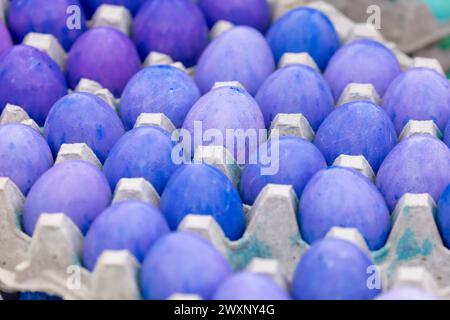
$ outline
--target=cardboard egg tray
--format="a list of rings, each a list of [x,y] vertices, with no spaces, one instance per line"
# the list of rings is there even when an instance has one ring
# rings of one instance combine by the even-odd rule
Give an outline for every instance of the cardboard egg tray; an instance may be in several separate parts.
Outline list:
[[[33,237],[26,235],[21,228],[21,215],[25,198],[10,179],[0,177],[0,292],[42,292],[68,299],[141,299],[138,282],[139,264],[128,251],[104,251],[92,272],[82,267],[81,258],[83,236],[71,220],[62,213],[43,213],[39,219]],[[245,206],[247,229],[239,241],[228,241],[220,227],[211,216],[191,214],[185,217],[178,229],[196,233],[208,240],[227,258],[234,270],[246,270],[268,275],[288,291],[295,267],[309,246],[302,238],[297,221],[298,200],[291,185],[266,185],[252,207]],[[392,215],[392,230],[384,247],[376,252],[370,252],[361,234],[356,229],[333,228],[327,236],[343,238],[358,245],[378,265],[383,289],[407,284],[421,288],[442,298],[450,299],[450,252],[443,244],[434,219],[436,205],[428,194],[407,194],[402,197]],[[309,4],[325,12],[335,25],[343,43],[366,37],[386,43],[378,32],[365,25],[358,25],[325,2]],[[237,186],[242,170],[223,146],[202,146],[195,151],[194,159],[217,167]],[[141,178],[120,180],[114,193],[112,203],[133,199],[147,202],[159,207],[159,196],[151,184]],[[279,114],[273,121],[270,130],[280,136],[292,135],[313,141],[315,134],[305,117],[300,114]],[[107,6],[100,8],[90,23],[91,26],[108,24],[116,27],[126,33],[130,24],[127,13],[121,7]],[[101,164],[87,144],[63,144],[54,163],[75,160],[89,161],[101,168]],[[52,36],[33,34],[23,40],[50,55],[63,68],[66,54]],[[340,98],[337,107],[349,101],[364,100],[380,103],[380,98],[373,86],[362,84],[349,84]],[[373,181],[375,177],[373,170],[363,156],[340,155],[333,165],[356,169]],[[41,130],[20,106],[7,105],[0,118],[0,124],[13,123],[24,123],[39,131]],[[430,134],[440,139],[441,134],[433,121],[410,121],[401,134],[400,140],[415,134]],[[96,94],[115,109],[118,103],[109,91],[94,81],[83,79],[75,90]],[[173,134],[175,127],[164,114],[141,114],[137,120],[135,127],[150,125],[158,126]],[[430,67],[441,72],[439,62],[427,59],[412,59],[390,44],[405,69],[414,66]],[[292,64],[305,64],[317,68],[311,57],[304,53],[287,53],[280,61],[280,67]],[[144,66],[163,64],[173,65],[192,74],[195,70],[188,70],[164,54],[152,52],[144,62]],[[211,39],[230,28],[232,24],[221,21],[212,30]],[[170,299],[200,299],[191,295],[175,294]],[[218,83],[214,86],[242,86],[237,82]]]

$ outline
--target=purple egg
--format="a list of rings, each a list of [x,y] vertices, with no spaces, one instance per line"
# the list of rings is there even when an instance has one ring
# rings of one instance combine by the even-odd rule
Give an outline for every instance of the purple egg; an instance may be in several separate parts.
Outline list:
[[[174,67],[168,66],[155,66],[144,69],[135,75],[128,83],[122,95],[120,107],[120,114],[127,129],[132,129],[138,117],[142,113],[163,113],[172,121],[176,128],[180,128],[188,112],[196,101],[200,98],[200,92],[194,81],[184,72]]]
[[[386,113],[379,107],[371,102],[365,101],[358,101],[345,104],[337,109],[327,117],[320,127],[316,134],[314,143],[324,155],[330,166],[338,156],[343,154],[350,155],[363,155],[376,172],[387,155],[397,143],[397,136],[394,127]]]
[[[311,8],[301,7],[289,11],[277,20],[274,23],[267,33],[266,37],[277,63],[281,58],[284,53],[307,52],[315,61],[321,70],[325,69],[329,60],[340,46],[339,38],[332,23],[325,14],[318,10]]]
[[[172,295],[177,293],[186,294],[194,294],[198,295],[204,299],[210,299],[219,286],[231,273],[231,269],[225,258],[208,242],[196,234],[183,232],[176,232],[168,235],[159,240],[152,248],[147,255],[142,266],[140,282],[142,292],[145,299],[160,300],[167,299]]]
[[[59,41],[66,51],[69,50],[73,43],[86,29],[86,21],[84,13],[78,0],[60,0],[56,1],[42,0],[12,0],[8,12],[8,19],[11,32],[16,42],[19,44],[28,33],[33,32],[51,34],[55,36]],[[67,10],[71,6],[76,6],[80,9],[79,14],[80,24],[79,28],[69,28],[68,23],[73,12]]]
[[[399,199],[406,193],[427,193],[431,195],[437,203],[442,192],[450,182],[450,151],[446,145],[441,141],[429,135],[415,135],[399,143],[389,154],[382,164],[378,172],[376,184],[381,192],[384,196],[391,211],[394,209]]]
[[[153,244],[160,238],[169,232],[169,228],[161,212],[155,207],[147,203],[136,201],[125,201],[113,205],[101,213],[93,223],[84,240],[83,257],[84,264],[89,270],[93,270],[100,255],[106,250],[127,250],[136,257],[139,262],[142,262],[146,254]]]
[[[447,79],[433,70],[425,68],[413,68],[399,75],[392,83],[389,87],[384,96],[382,106],[394,123],[394,124],[399,135],[409,120],[433,120],[440,129],[444,130],[446,124],[450,117],[450,84]]]
[[[157,192],[161,194],[169,178],[177,167],[172,160],[172,151],[175,145],[168,132],[158,127],[150,126],[145,126],[134,129],[128,132],[120,138],[111,151],[104,165],[104,172],[110,184],[112,191],[121,178],[143,178],[153,185]]]
[[[212,42],[209,45],[202,54],[197,64],[195,79],[202,93],[208,92],[213,86],[215,82],[234,81],[239,81],[251,95],[255,95],[257,91],[263,82],[275,69],[275,65],[270,48],[262,35],[254,28],[242,27],[235,27],[221,35]]]
[[[254,301],[257,300],[261,301],[266,300],[274,301],[287,300],[291,300],[287,292],[286,292],[276,283],[269,277],[265,275],[246,272],[238,273],[227,278],[220,286],[215,293],[212,299],[217,300],[250,300]]]
[[[53,162],[53,158],[50,149],[45,140],[40,134],[30,127],[20,124],[0,125],[0,177],[8,177],[18,186],[22,193],[26,195],[33,184],[42,174],[52,166]]]
[[[207,44],[208,38],[208,28],[204,17],[201,11],[193,1],[189,0],[152,0],[146,2],[138,12],[134,20],[132,33],[134,41],[138,49],[142,59],[145,59],[150,52],[153,51],[164,53],[168,55],[175,61],[181,61],[186,67],[190,67],[196,64],[198,58]]]
[[[337,167],[333,167],[328,169],[319,171],[307,184],[301,197],[298,215],[298,219],[303,239],[310,244],[325,237],[332,227],[339,227],[356,228],[362,234],[371,250],[378,250],[384,245],[390,230],[390,214],[382,195],[371,181],[359,173],[351,169]]]
[[[2,21],[0,21],[0,55],[8,49],[12,47],[13,45],[11,37],[9,33],[8,29]]]
[[[75,88],[81,78],[85,78],[96,81],[109,90],[117,97],[121,95],[124,88],[131,77],[139,71],[140,67],[140,61],[139,56],[131,40],[123,33],[111,27],[96,27],[82,35],[74,44],[69,53],[67,63],[68,81],[71,88]]]
[[[21,106],[41,127],[44,123],[47,115],[50,109],[56,101],[67,93],[67,86],[63,75],[57,64],[44,53],[34,48],[23,45],[18,45],[3,54],[0,58],[0,113],[8,103]]]
[[[301,300],[367,300],[375,298],[381,291],[379,288],[375,289],[370,289],[367,284],[369,279],[374,273],[369,271],[374,265],[368,256],[358,247],[350,242],[341,239],[327,238],[312,245],[302,257],[295,271],[292,283],[292,290],[294,298]]]
[[[183,138],[183,142],[186,151],[190,151],[192,155],[199,145],[225,145],[240,165],[247,163],[250,155],[257,150],[259,144],[264,142],[260,136],[261,130],[265,130],[264,119],[257,103],[246,91],[236,87],[222,87],[211,91],[198,100],[189,112],[182,127],[190,134]],[[253,139],[235,139],[233,134],[237,135],[246,131],[250,137],[253,136]],[[207,133],[220,135],[217,139],[209,137]]]
[[[353,42],[343,47],[332,57],[324,74],[325,78],[330,86],[336,101],[339,99],[346,86],[351,83],[357,83],[372,84],[375,88],[380,96],[383,96],[391,83],[401,72],[401,67],[395,55],[386,47],[382,44],[376,41],[364,39]]]
[[[326,161],[320,151],[310,142],[300,138],[294,137],[282,137],[274,141],[270,140],[263,147],[267,147],[267,150],[277,150],[278,158],[273,159],[272,163],[267,163],[263,157],[258,157],[258,162],[255,164],[247,164],[243,170],[240,183],[240,192],[245,203],[252,205],[263,188],[268,184],[279,184],[292,185],[298,197],[300,197],[306,184],[313,175],[318,171],[327,167]],[[266,174],[263,170],[263,168],[269,169],[270,167],[279,169],[273,174]],[[273,157],[277,156],[272,151],[271,156]]]
[[[131,13],[131,14],[135,14],[140,7],[146,0],[81,0],[81,2],[86,11],[86,13],[90,16],[103,4],[109,4],[119,6],[123,6],[127,8]]]
[[[85,234],[94,220],[110,203],[112,196],[111,190],[106,179],[100,170],[95,166],[87,162],[81,161],[67,161],[56,165],[41,176],[32,187],[26,199],[23,215],[23,223],[24,229],[27,234],[32,235],[39,217],[43,213],[64,213],[77,225],[82,233]]]
[[[280,69],[275,72],[266,79],[259,89],[255,98],[260,107],[265,119],[266,127],[269,128],[276,115],[280,113],[302,113],[309,122],[313,130],[317,130],[322,122],[334,108],[334,100],[328,85],[321,74],[315,70],[305,65],[292,65]]]
[[[209,27],[211,27],[220,20],[225,20],[231,22],[236,25],[247,25],[259,30],[261,32],[265,32],[269,26],[270,20],[270,8],[267,0],[245,0],[247,1],[237,0],[220,1],[214,0],[199,0],[198,4],[204,13],[208,23]]]
[[[238,192],[231,182],[221,171],[214,167],[206,164],[187,164],[177,169],[170,179],[161,197],[161,210],[166,218],[171,229],[176,230],[181,222],[188,214],[205,215],[211,215],[221,227],[227,237],[231,240],[238,240],[243,235],[245,228],[245,215],[242,202]]]
[[[53,106],[47,118],[44,128],[44,134],[52,151],[55,158],[62,144],[67,143],[86,143],[94,152],[102,163],[105,161],[110,151],[117,141],[125,132],[123,125],[115,111],[101,99],[94,95],[87,93],[73,93],[62,98]]]
[[[401,287],[396,287],[389,290],[376,297],[376,300],[442,300],[434,295],[419,288],[410,286],[403,286]]]

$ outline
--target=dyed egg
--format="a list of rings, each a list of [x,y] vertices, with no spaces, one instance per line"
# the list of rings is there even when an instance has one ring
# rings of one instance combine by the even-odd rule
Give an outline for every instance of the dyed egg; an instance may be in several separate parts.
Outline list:
[[[12,40],[10,35],[8,29],[2,21],[0,21],[0,55],[4,52],[5,52],[13,46]]]
[[[90,16],[103,4],[109,4],[119,6],[123,6],[127,8],[130,12],[131,14],[135,14],[138,10],[140,7],[146,0],[81,0],[81,2],[86,11],[86,13]]]
[[[439,140],[429,135],[415,135],[399,143],[389,154],[382,164],[378,172],[376,184],[381,192],[384,196],[391,211],[394,210],[399,199],[406,193],[427,193],[431,195],[437,203],[443,190],[450,182],[450,152],[447,146]]]
[[[328,85],[320,73],[309,67],[304,65],[291,65],[278,70],[268,77],[261,86],[255,98],[259,105],[264,116],[266,127],[270,128],[272,122],[278,113],[301,113],[309,122],[313,130],[317,130],[322,122],[334,108],[334,100]]]
[[[266,37],[277,63],[281,58],[284,53],[307,52],[314,60],[322,71],[325,69],[330,59],[339,47],[340,43],[337,33],[333,25],[326,15],[320,11],[312,8],[301,7],[296,9],[291,10],[277,20],[275,22],[269,30]]]
[[[419,288],[411,286],[403,286],[401,287],[396,287],[392,288],[388,291],[383,293],[376,298],[376,300],[441,300],[434,295]]]
[[[245,229],[245,220],[243,206],[238,192],[233,185],[223,173],[214,167],[206,164],[186,164],[178,169],[171,177],[162,195],[160,208],[166,218],[171,229],[176,230],[179,224],[187,214],[211,215],[222,228],[226,236],[231,240],[236,240],[241,237]]]
[[[14,0],[10,2],[8,14],[8,18],[10,30],[13,37],[17,43],[21,43],[23,39],[29,32],[34,32],[54,35],[67,52],[74,42],[86,29],[86,20],[82,9],[78,0],[60,0],[56,1],[42,0]],[[67,24],[72,21],[79,22],[79,26],[74,24],[74,28],[69,28]],[[68,11],[69,7],[73,7],[77,6],[77,11]],[[74,19],[70,17],[75,14]]]
[[[445,77],[430,69],[422,68],[415,68],[407,71],[398,76],[392,83],[384,95],[382,108],[387,112],[393,122],[399,135],[409,120],[433,120],[440,129],[444,130],[446,124],[450,117],[450,83]]]
[[[89,270],[93,270],[100,255],[106,250],[127,250],[136,257],[139,262],[142,262],[146,254],[153,244],[161,237],[169,232],[169,228],[163,216],[159,210],[153,206],[144,202],[134,201],[125,201],[113,205],[100,214],[94,222],[86,235],[84,242],[83,255],[83,260],[84,264]]]
[[[307,184],[301,197],[298,217],[301,233],[304,240],[310,244],[323,238],[331,228],[336,226],[340,227],[355,228],[363,235],[371,251],[379,249],[384,245],[390,230],[390,214],[382,195],[371,181],[356,171],[344,168],[333,167],[328,169],[319,171]]]
[[[21,292],[19,298],[19,300],[62,300],[62,298],[58,296],[49,295],[49,294],[42,292]]]
[[[73,93],[62,98],[55,104],[49,113],[44,128],[44,134],[52,151],[55,158],[62,144],[67,143],[86,143],[94,152],[102,163],[105,161],[110,151],[116,142],[125,132],[123,125],[115,111],[101,99],[94,95],[87,93]]]
[[[282,137],[276,140],[270,140],[259,148],[264,151],[259,152],[260,155],[256,164],[248,164],[244,167],[241,178],[240,187],[240,191],[243,201],[247,204],[252,205],[263,188],[268,184],[277,184],[292,185],[298,197],[300,197],[306,184],[313,175],[318,171],[327,167],[326,161],[318,149],[311,143],[303,139],[295,137]],[[265,159],[267,154],[270,154],[270,159]]]
[[[68,161],[58,164],[43,174],[36,182],[31,189],[26,199],[23,214],[23,223],[24,229],[27,234],[32,235],[34,231],[37,221],[42,213],[64,213],[77,225],[83,234],[85,234],[94,220],[110,203],[112,196],[110,188],[106,179],[100,170],[95,166],[87,162],[81,161]]]
[[[265,32],[269,25],[270,21],[270,8],[267,0],[248,0],[246,1],[238,0],[220,1],[212,0],[201,0],[197,3],[206,17],[209,27],[211,27],[220,20],[225,20],[237,25],[247,25],[259,30],[261,32]]]
[[[122,96],[120,108],[120,114],[127,129],[132,129],[138,117],[142,113],[163,113],[172,121],[176,128],[180,128],[188,112],[196,101],[200,98],[200,93],[194,81],[184,72],[174,67],[168,66],[156,66],[143,69],[130,80],[125,89]]]
[[[14,47],[1,56],[0,61],[0,113],[8,103],[18,105],[27,111],[30,117],[34,119],[38,124],[42,126],[50,109],[56,101],[67,93],[67,86],[63,75],[57,64],[44,53],[34,48],[23,45],[19,45]]]
[[[142,266],[140,282],[142,292],[145,299],[160,300],[166,299],[175,294],[195,294],[205,299],[211,298],[218,287],[231,273],[231,269],[228,263],[222,254],[215,249],[212,245],[202,238],[192,233],[178,232],[167,235],[159,240],[152,248],[147,255]]]
[[[175,142],[172,141],[169,133],[164,130],[157,127],[149,126],[136,128],[130,131],[120,138],[111,151],[104,165],[104,172],[110,184],[112,191],[121,178],[143,178],[152,184],[156,191],[161,194],[170,176],[175,170],[176,166],[172,160],[171,156],[172,150],[175,146]]]
[[[386,47],[382,44],[376,41],[366,39],[353,42],[341,48],[331,59],[324,75],[332,91],[336,101],[339,99],[346,86],[351,83],[357,83],[372,84],[380,96],[383,96],[391,83],[401,72],[401,67],[395,55]]]
[[[436,215],[436,222],[438,227],[440,231],[441,236],[444,243],[447,247],[450,247],[450,188],[448,185],[441,194],[438,204],[438,209]]]
[[[333,238],[327,238],[312,245],[302,257],[295,271],[292,283],[292,293],[295,298],[299,300],[367,300],[375,298],[381,292],[380,288],[369,289],[368,284],[368,280],[371,275],[370,271],[374,264],[366,254],[357,246],[347,241]]]
[[[26,195],[33,184],[42,174],[52,166],[53,162],[53,158],[50,150],[44,138],[37,132],[33,129],[27,126],[19,124],[0,125],[0,177],[8,177],[18,186],[22,193]]]
[[[212,299],[217,300],[269,300],[273,301],[286,300],[291,300],[287,292],[286,292],[276,283],[272,279],[266,275],[245,272],[232,275],[223,282],[215,293]]]
[[[183,125],[184,132],[181,132],[183,139],[183,143],[185,150],[193,155],[198,146],[203,145],[225,145],[230,152],[239,164],[244,164],[248,162],[250,154],[257,150],[259,144],[265,142],[265,136],[262,138],[260,133],[265,133],[264,119],[257,103],[246,91],[236,87],[221,87],[209,92],[197,101],[187,115]],[[236,137],[242,136],[247,133],[250,139],[236,139]]]
[[[221,35],[212,42],[209,45],[202,54],[197,65],[195,79],[202,93],[208,92],[216,82],[235,81],[239,81],[251,95],[255,95],[260,86],[263,82],[274,70],[275,66],[270,48],[262,35],[256,29],[240,26],[242,27],[235,27]]]
[[[116,97],[120,96],[125,86],[132,76],[140,70],[140,61],[139,56],[131,40],[123,33],[111,27],[96,27],[82,35],[75,43],[69,53],[67,63],[68,81],[71,88],[75,88],[81,78],[85,78],[96,81],[106,88],[110,90]]]
[[[338,108],[325,119],[316,134],[314,143],[324,155],[330,166],[338,156],[342,154],[351,155],[363,155],[376,172],[387,155],[397,143],[397,135],[394,127],[386,113],[381,108],[370,102],[366,101],[358,101],[346,104]]]
[[[152,0],[145,3],[138,12],[134,20],[132,33],[134,41],[143,60],[150,52],[154,51],[164,53],[168,55],[175,61],[181,61],[186,67],[190,67],[196,64],[198,58],[207,44],[208,38],[208,28],[204,17],[200,9],[190,0]]]

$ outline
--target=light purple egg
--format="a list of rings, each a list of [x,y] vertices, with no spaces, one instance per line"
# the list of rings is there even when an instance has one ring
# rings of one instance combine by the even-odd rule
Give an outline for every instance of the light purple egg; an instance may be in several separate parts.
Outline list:
[[[383,98],[383,108],[392,120],[399,135],[409,120],[433,120],[440,129],[444,130],[446,124],[450,116],[450,83],[445,77],[430,69],[426,68],[415,68],[407,71],[398,76],[391,84]]]
[[[391,211],[394,209],[399,199],[406,193],[427,193],[431,195],[437,203],[442,192],[450,182],[450,151],[446,145],[441,141],[429,135],[414,135],[397,145],[384,160],[378,172],[376,183],[379,189],[382,193]]]
[[[47,170],[53,165],[53,158],[50,149],[45,140],[37,131],[25,125],[20,124],[0,125],[0,177],[8,177],[18,186],[22,193],[27,194],[34,182]]]
[[[5,25],[1,20],[0,23],[0,55],[8,49],[12,47],[13,45],[11,37],[7,27]]]
[[[121,95],[125,86],[132,76],[140,70],[140,60],[136,49],[132,41],[123,33],[111,27],[96,27],[82,35],[74,44],[68,55],[67,67],[69,84],[72,89],[77,85],[81,78],[85,78],[99,82],[104,87],[108,89],[117,97]]]
[[[441,299],[430,293],[423,290],[419,288],[407,286],[404,286],[393,288],[388,291],[383,293],[376,298],[376,300],[441,300]]]
[[[23,215],[23,223],[24,229],[27,234],[32,235],[35,229],[38,219],[42,213],[64,213],[77,225],[83,234],[87,232],[91,224],[100,213],[108,206],[111,201],[112,195],[108,182],[102,172],[95,166],[87,162],[81,161],[67,161],[56,165],[40,177],[33,186],[30,191],[26,200]]]
[[[44,123],[47,115],[50,109],[56,101],[67,93],[67,86],[63,75],[60,69],[56,63],[44,53],[32,47],[24,45],[18,45],[3,54],[0,58],[0,113],[7,104],[13,104],[21,106],[41,127]]]
[[[168,55],[175,61],[181,61],[186,67],[190,67],[196,64],[198,58],[207,44],[208,38],[208,29],[206,21],[201,11],[195,3],[191,0],[153,0],[145,2],[138,12],[134,20],[133,26],[132,37],[140,54],[142,59],[145,59],[150,52],[154,51],[164,53]]]
[[[257,91],[263,82],[275,69],[275,64],[271,50],[264,37],[255,29],[241,26],[232,29],[219,36],[205,49],[200,58],[197,66],[195,79],[202,93],[208,92],[216,82],[231,81],[239,81],[246,89],[250,94],[255,95]]]
[[[183,127],[189,135],[183,138],[183,145],[186,151],[191,151],[192,156],[199,145],[225,145],[240,165],[248,162],[249,155],[256,151],[259,145],[266,140],[260,137],[261,130],[265,130],[264,119],[260,110],[256,102],[246,91],[236,87],[222,87],[211,91],[198,100],[189,112],[184,122]],[[235,134],[243,133],[245,132],[256,138],[237,141],[233,138]],[[211,132],[214,136],[209,136]]]
[[[337,102],[346,86],[351,83],[357,83],[372,84],[375,88],[380,96],[384,95],[391,82],[401,73],[401,67],[396,57],[389,49],[379,42],[367,39],[363,39],[351,43],[339,49],[331,59],[327,67],[324,75],[332,91]]]

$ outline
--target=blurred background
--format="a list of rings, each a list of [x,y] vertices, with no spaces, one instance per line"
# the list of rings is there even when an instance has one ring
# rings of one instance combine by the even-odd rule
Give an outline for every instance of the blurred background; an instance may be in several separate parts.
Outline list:
[[[436,58],[440,61],[450,79],[450,0],[324,0],[335,6],[351,19],[357,22],[366,22],[370,14],[367,13],[368,8],[373,5],[378,5],[381,10],[381,27],[380,31],[386,40],[395,42],[401,50],[411,56],[431,57]],[[291,8],[313,2],[313,0],[269,0],[273,6],[274,18],[278,17]]]

